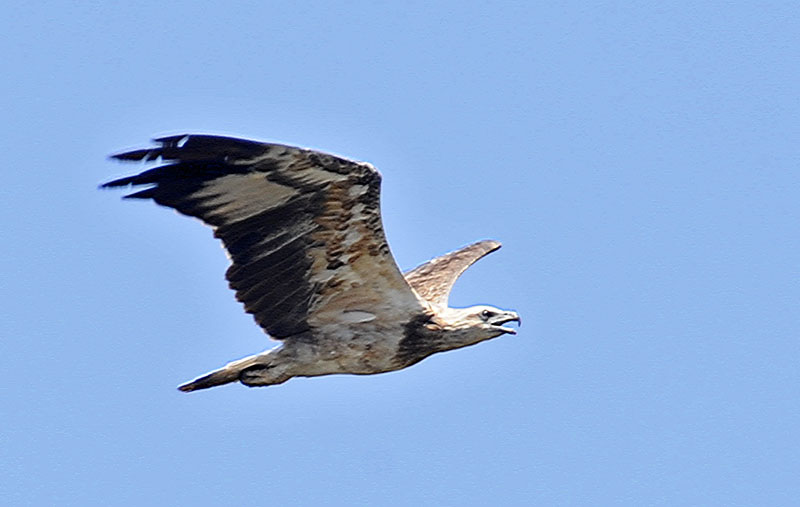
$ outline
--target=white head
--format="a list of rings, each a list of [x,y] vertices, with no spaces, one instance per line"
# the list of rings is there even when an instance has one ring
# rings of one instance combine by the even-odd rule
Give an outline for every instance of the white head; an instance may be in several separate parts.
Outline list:
[[[439,323],[448,336],[448,348],[456,348],[470,345],[505,334],[516,334],[516,330],[512,328],[503,326],[503,324],[514,321],[521,325],[521,318],[516,312],[508,311],[485,305],[479,305],[466,308],[444,308],[437,315]]]

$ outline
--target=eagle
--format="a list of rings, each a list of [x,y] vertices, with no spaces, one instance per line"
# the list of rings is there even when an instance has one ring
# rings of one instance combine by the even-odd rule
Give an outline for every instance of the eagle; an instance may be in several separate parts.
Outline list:
[[[503,324],[522,321],[517,313],[485,305],[450,309],[447,301],[454,282],[472,263],[501,247],[498,241],[483,240],[439,257],[403,273],[392,256],[383,229],[380,211],[381,174],[370,164],[304,148],[222,136],[187,134],[153,139],[157,146],[111,155],[119,161],[156,162],[156,166],[135,175],[107,182],[100,187],[142,186],[124,198],[149,199],[210,225],[232,262],[225,275],[236,297],[268,335],[283,344],[261,353],[240,359],[178,387],[184,393],[238,381],[249,387],[281,384],[293,377],[309,377],[336,374],[369,375],[407,368],[435,353],[468,346],[506,334],[516,334],[516,330]]]

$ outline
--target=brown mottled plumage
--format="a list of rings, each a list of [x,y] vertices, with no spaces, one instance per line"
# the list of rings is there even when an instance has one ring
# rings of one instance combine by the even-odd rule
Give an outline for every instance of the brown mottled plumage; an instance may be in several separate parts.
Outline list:
[[[136,175],[111,181],[102,187],[147,186],[125,197],[151,200],[207,223],[222,242],[233,263],[225,275],[238,300],[270,336],[283,342],[282,346],[232,363],[179,388],[185,392],[238,381],[250,386],[278,384],[294,376],[313,376],[337,373],[369,374],[397,370],[417,362],[434,353],[473,344],[514,330],[501,325],[520,318],[514,313],[484,306],[461,309],[447,308],[447,297],[457,277],[475,261],[501,246],[495,241],[479,242],[430,261],[403,275],[392,257],[382,227],[379,201],[381,176],[372,165],[301,148],[218,136],[184,135],[156,139],[157,147],[126,152],[112,157],[125,161],[157,161],[165,163]]]

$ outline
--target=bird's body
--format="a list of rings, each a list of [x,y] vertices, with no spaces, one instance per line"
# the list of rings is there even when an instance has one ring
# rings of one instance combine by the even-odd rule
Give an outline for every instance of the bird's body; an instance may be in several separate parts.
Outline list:
[[[237,381],[249,386],[278,384],[296,376],[316,376],[340,373],[371,374],[403,369],[434,353],[466,346],[513,331],[501,324],[520,319],[515,313],[484,306],[461,309],[447,308],[447,297],[458,276],[475,261],[500,247],[498,242],[484,240],[433,260],[403,274],[392,258],[382,228],[379,203],[380,175],[371,165],[301,148],[216,136],[187,135],[157,139],[158,147],[114,155],[121,160],[160,160],[166,164],[137,175],[109,182],[103,186],[149,185],[128,197],[149,199],[205,221],[222,241],[233,263],[225,275],[245,309],[270,336],[283,342],[280,347],[234,362],[180,387],[187,392]]]

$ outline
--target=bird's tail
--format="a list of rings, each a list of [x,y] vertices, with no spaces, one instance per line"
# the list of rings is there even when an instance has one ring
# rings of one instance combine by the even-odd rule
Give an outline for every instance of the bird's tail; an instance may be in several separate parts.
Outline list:
[[[213,387],[233,382],[239,381],[241,373],[245,370],[254,366],[264,365],[269,363],[269,353],[251,356],[232,362],[221,368],[179,386],[178,389],[184,392],[189,392]]]

